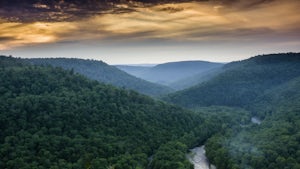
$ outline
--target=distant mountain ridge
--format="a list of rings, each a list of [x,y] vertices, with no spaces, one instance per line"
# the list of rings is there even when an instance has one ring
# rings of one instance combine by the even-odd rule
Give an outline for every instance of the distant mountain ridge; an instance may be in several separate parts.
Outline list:
[[[114,66],[121,70],[127,73],[136,77],[142,78],[141,77],[141,75],[145,72],[152,68],[154,66],[148,66],[132,65],[116,65]]]
[[[224,65],[222,63],[218,63],[203,61],[182,61],[180,62],[170,62],[162,64],[159,64],[155,66],[151,67],[145,67],[123,66],[117,66],[118,68],[131,74],[137,77],[139,77],[148,81],[165,85],[169,86],[171,84],[175,82],[188,77],[193,77],[191,76],[216,68],[221,67]]]
[[[211,69],[210,69],[207,71],[202,72],[195,75],[184,78],[174,82],[168,85],[172,88],[176,90],[181,90],[186,89],[190,87],[194,86],[209,80],[224,71],[223,67],[219,67]]]
[[[266,90],[277,86],[287,82],[292,79],[300,76],[300,53],[289,53],[285,54],[279,54],[261,55],[242,61],[234,62],[224,65],[224,71],[210,80],[187,89],[171,94],[163,99],[179,105],[192,108],[204,106],[218,105],[227,106],[236,106],[238,107],[252,104],[257,97],[263,94]]]
[[[122,71],[113,66],[111,66],[101,61],[70,58],[36,58],[34,59],[24,59],[28,62],[38,65],[51,65],[57,67],[61,67],[65,69],[72,69],[76,72],[86,76],[87,77],[104,83],[109,84],[120,87],[123,87],[127,89],[131,89],[139,92],[145,94],[153,96],[157,96],[168,93],[173,90],[168,87],[156,84],[137,78]]]

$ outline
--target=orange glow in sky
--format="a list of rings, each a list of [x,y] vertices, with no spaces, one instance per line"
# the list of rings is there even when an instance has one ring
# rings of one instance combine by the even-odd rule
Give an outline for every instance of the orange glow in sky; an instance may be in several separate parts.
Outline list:
[[[300,16],[297,11],[300,7],[300,1],[296,0],[288,0],[284,1],[277,0],[266,3],[259,4],[253,7],[249,7],[246,0],[236,4],[217,3],[216,1],[201,2],[171,3],[148,5],[143,5],[139,3],[133,4],[117,4],[117,7],[126,9],[131,8],[131,11],[125,12],[106,12],[77,18],[72,20],[65,19],[71,14],[59,15],[50,11],[48,17],[54,16],[52,20],[24,21],[20,20],[12,21],[2,16],[0,20],[0,49],[5,53],[14,53],[13,51],[22,51],[26,58],[30,56],[30,50],[39,51],[40,55],[46,57],[51,57],[38,50],[40,45],[45,52],[50,49],[53,50],[54,46],[60,46],[57,50],[57,55],[63,55],[70,56],[74,53],[66,53],[67,49],[74,44],[90,50],[83,50],[89,55],[101,59],[101,52],[105,51],[106,56],[109,60],[109,55],[117,58],[119,54],[108,50],[120,45],[126,52],[125,48],[130,49],[132,54],[135,46],[142,47],[143,49],[158,50],[158,47],[152,48],[153,44],[157,43],[171,50],[179,45],[184,51],[185,47],[193,52],[186,52],[196,58],[202,59],[204,54],[219,55],[219,53],[210,52],[210,50],[215,50],[215,47],[210,48],[207,46],[217,44],[219,48],[233,51],[231,56],[242,55],[242,50],[235,54],[234,46],[245,45],[257,45],[257,52],[268,52],[280,45],[286,47],[287,50],[299,51],[300,49],[294,46],[300,46]],[[51,8],[44,4],[33,4],[35,8],[46,10]],[[155,55],[160,54],[166,57],[170,57],[164,52],[154,52]],[[252,50],[251,52],[245,52],[244,57],[256,52]],[[142,62],[142,60],[137,59],[132,62]],[[138,56],[142,50],[136,50]],[[224,59],[219,61],[226,61],[230,59]],[[204,45],[207,51],[203,51]],[[224,55],[231,55],[225,52]],[[52,46],[47,49],[47,45]],[[201,50],[197,50],[197,45]],[[21,52],[16,52],[19,56]],[[72,11],[76,11],[75,7]]]

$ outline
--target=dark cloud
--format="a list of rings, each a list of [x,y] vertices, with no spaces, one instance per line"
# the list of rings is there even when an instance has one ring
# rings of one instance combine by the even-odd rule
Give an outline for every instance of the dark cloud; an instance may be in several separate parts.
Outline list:
[[[118,4],[121,4],[121,1],[106,1],[88,0],[84,1],[74,0],[55,0],[51,1],[31,0],[2,0],[0,3],[1,8],[0,13],[0,17],[5,19],[9,21],[30,22],[35,21],[59,21],[74,20],[86,17],[92,15],[106,13],[119,13],[130,12],[134,9],[130,6],[126,7],[118,6]]]
[[[252,8],[256,6],[274,1],[274,0],[207,0],[140,0],[131,1],[125,0],[106,0],[104,1],[94,0],[29,0],[0,0],[0,18],[10,21],[17,22],[24,22],[47,21],[49,22],[54,21],[64,21],[77,20],[82,18],[86,18],[87,16],[111,13],[115,14],[126,13],[135,11],[135,7],[147,7],[159,4],[173,3],[192,2],[198,1],[199,2],[210,2],[218,4],[232,6],[240,8]],[[178,12],[184,9],[178,8],[167,7],[160,10],[166,11],[171,13]]]
[[[234,7],[239,10],[242,10],[254,8],[259,6],[262,5],[270,3],[275,1],[277,0],[211,0],[211,2],[213,2],[223,5],[227,6]]]
[[[15,37],[7,36],[0,36],[0,42],[4,42],[13,40],[17,40],[16,39]]]
[[[161,8],[160,11],[165,11],[171,13],[179,12],[184,10],[184,8],[176,7],[163,7],[165,8]]]
[[[62,21],[75,20],[87,17],[87,16],[103,14],[111,13],[115,14],[133,12],[136,7],[148,7],[153,5],[171,3],[189,2],[191,0],[137,0],[133,1],[121,0],[107,0],[103,1],[95,0],[53,0],[49,1],[43,0],[0,0],[0,18],[2,18],[9,21],[18,22],[51,21]],[[170,12],[176,12],[182,10],[178,8],[165,8],[164,10]],[[207,0],[196,0],[199,1],[209,1]]]

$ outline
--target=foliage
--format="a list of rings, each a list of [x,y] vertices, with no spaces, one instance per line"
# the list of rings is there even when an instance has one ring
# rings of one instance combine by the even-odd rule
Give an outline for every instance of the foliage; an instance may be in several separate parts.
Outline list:
[[[244,108],[251,112],[247,114],[255,116],[263,120],[261,124],[246,124],[247,120],[240,124],[233,121],[229,123],[230,125],[208,139],[206,143],[207,155],[211,162],[216,165],[218,169],[247,169],[264,168],[277,169],[287,168],[295,169],[300,167],[300,155],[299,151],[300,147],[300,142],[299,138],[300,130],[300,118],[299,114],[300,110],[300,53],[290,53],[286,54],[274,54],[254,57],[244,61],[230,63],[225,65],[223,72],[212,79],[197,86],[171,95],[164,99],[191,108],[198,108],[202,106],[217,105],[224,105]],[[205,112],[211,115],[214,114],[206,110]],[[229,118],[234,117],[234,113],[232,113]],[[224,123],[225,118],[218,123]]]
[[[194,167],[185,159],[188,148],[205,144],[208,159],[220,169],[253,169],[257,168],[274,169],[281,168],[296,169],[300,168],[300,103],[300,59],[299,54],[284,54],[268,55],[255,57],[244,61],[231,63],[224,66],[224,71],[210,80],[195,87],[172,95],[166,98],[185,106],[193,108],[193,112],[155,100],[133,91],[120,89],[87,79],[71,70],[66,71],[61,68],[30,66],[23,60],[10,57],[0,57],[0,164],[0,168],[75,168],[105,169],[109,168],[122,169],[140,169],[144,168],[155,169],[190,169]],[[262,120],[261,124],[250,123],[251,116],[256,116]]]
[[[267,90],[262,95],[255,99],[254,103],[248,106],[247,108],[252,111],[254,115],[264,120],[260,125],[255,124],[238,128],[223,135],[216,135],[207,140],[206,146],[209,159],[220,168],[233,168],[250,169],[261,168],[280,169],[284,168],[295,169],[300,167],[300,155],[299,151],[300,147],[300,97],[300,76],[278,86]]]
[[[254,168],[279,169],[285,168],[294,169],[299,168],[300,164],[299,162],[300,156],[299,152],[300,146],[299,142],[300,134],[300,129],[299,104],[297,109],[285,109],[284,112],[276,112],[276,115],[270,116],[268,114],[262,125],[253,125],[229,132],[223,135],[214,135],[213,137],[209,138],[206,144],[207,154],[212,163],[216,165],[218,169],[238,168],[243,169],[256,169]]]
[[[8,67],[23,66],[30,64],[28,63],[27,63],[20,59],[12,57],[12,56],[7,57],[7,56],[0,55],[0,66],[1,68]]]
[[[61,67],[68,70],[72,70],[94,80],[119,87],[134,90],[138,92],[152,96],[157,96],[165,94],[173,91],[168,87],[156,84],[137,78],[126,73],[120,70],[113,66],[111,66],[101,61],[92,60],[88,60],[69,58],[42,58],[40,59],[27,59],[27,61],[33,64],[40,65],[51,65],[55,67]]]
[[[122,90],[87,79],[81,75],[75,74],[72,70],[66,71],[59,68],[31,66],[18,67],[3,67],[0,72],[0,131],[0,168],[18,168],[22,169],[33,168],[104,168],[111,167],[116,169],[137,168],[145,168],[148,164],[148,157],[154,154],[160,146],[171,141],[175,141],[189,132],[204,120],[199,116],[191,112],[152,99],[132,91]],[[191,165],[183,161],[183,165]],[[173,156],[169,159],[174,161]]]
[[[168,142],[168,143],[161,146],[155,154],[151,163],[151,168],[156,169],[193,169],[193,165],[189,163],[189,162],[186,157],[186,149],[187,149],[186,145],[180,142]]]
[[[287,54],[273,54],[254,57],[247,60],[228,64],[224,66],[224,71],[210,80],[188,89],[164,97],[165,100],[185,107],[194,108],[205,106],[217,105],[239,107],[245,107],[254,102],[254,100],[266,91],[272,88],[280,85],[299,76],[300,76],[300,53],[289,53]]]

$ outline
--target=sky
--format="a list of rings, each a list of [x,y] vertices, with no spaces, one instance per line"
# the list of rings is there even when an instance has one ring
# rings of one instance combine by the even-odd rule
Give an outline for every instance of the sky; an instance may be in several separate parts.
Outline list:
[[[164,63],[165,62],[187,60],[203,60],[217,62],[227,62],[245,59],[260,54],[291,52],[300,52],[300,17],[299,13],[300,5],[300,0],[193,0],[195,1],[182,0],[83,0],[0,0],[0,54],[26,58],[55,57],[78,58],[102,60],[110,64]]]

